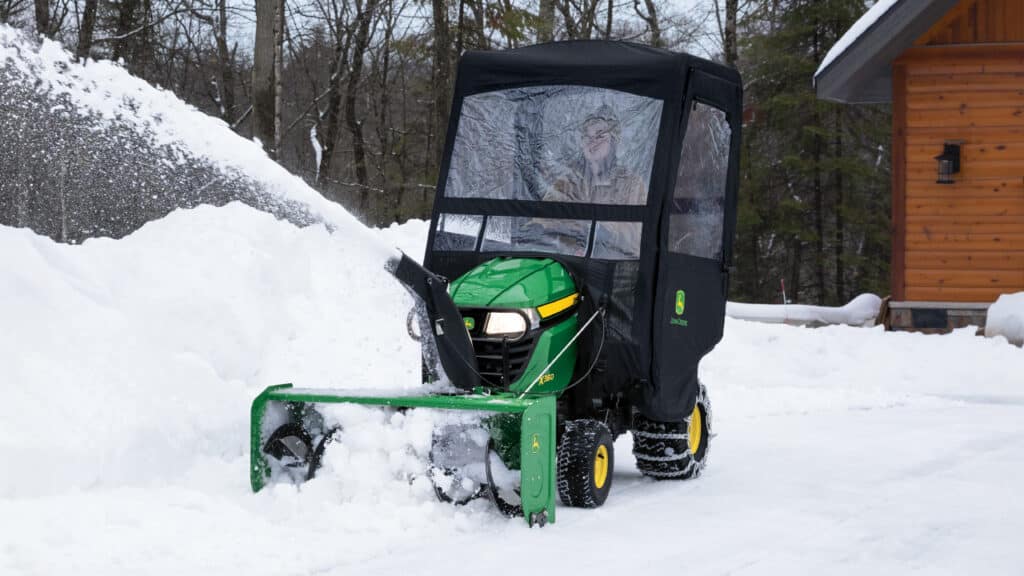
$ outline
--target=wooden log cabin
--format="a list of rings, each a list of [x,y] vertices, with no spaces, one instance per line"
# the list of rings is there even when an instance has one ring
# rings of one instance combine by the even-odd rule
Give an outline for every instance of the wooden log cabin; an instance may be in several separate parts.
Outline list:
[[[837,43],[815,76],[817,95],[821,99],[850,104],[892,102],[892,240],[890,321],[895,328],[943,330],[967,324],[983,324],[985,310],[1000,294],[1024,291],[1024,0],[881,0]],[[941,176],[939,155],[952,160],[959,153],[959,171]]]

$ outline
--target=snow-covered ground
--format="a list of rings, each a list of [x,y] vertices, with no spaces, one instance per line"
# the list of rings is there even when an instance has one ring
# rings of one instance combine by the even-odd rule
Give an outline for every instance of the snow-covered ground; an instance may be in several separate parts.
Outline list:
[[[0,61],[38,79],[37,89],[59,93],[84,112],[134,125],[140,134],[250,177],[273,195],[305,204],[329,225],[300,228],[240,204],[176,211],[120,240],[91,239],[78,246],[61,245],[23,229],[0,228],[0,455],[0,575],[357,574],[687,573],[694,574],[923,573],[1019,574],[1024,563],[1024,504],[1016,493],[1024,475],[1024,352],[1001,339],[976,338],[971,329],[940,337],[836,326],[814,329],[727,320],[724,340],[701,366],[715,409],[710,465],[701,479],[685,483],[657,483],[641,478],[632,461],[629,436],[618,439],[613,491],[604,508],[588,511],[559,508],[557,524],[538,530],[501,516],[483,501],[459,509],[437,502],[423,479],[407,479],[421,469],[430,418],[360,413],[365,426],[327,454],[321,476],[300,488],[280,484],[253,495],[248,484],[248,420],[250,400],[265,386],[287,381],[303,386],[409,389],[419,381],[419,351],[404,333],[409,297],[381,268],[391,245],[421,255],[427,227],[421,221],[372,232],[265,158],[260,149],[165,93],[144,86],[110,63],[75,64],[54,44],[31,47],[17,33],[0,26]]]
[[[247,431],[249,401],[265,385],[286,381],[308,386],[407,387],[418,381],[418,352],[402,325],[409,296],[382,271],[376,251],[368,251],[343,232],[329,233],[320,226],[301,229],[239,204],[175,212],[121,240],[90,240],[79,246],[60,245],[27,231],[0,227],[1,392],[0,451],[7,459],[0,476],[0,574],[449,574],[520,573],[524,570],[716,574],[729,573],[1018,573],[1023,563],[1024,501],[1016,496],[1024,470],[1024,353],[1000,339],[977,338],[970,329],[941,337],[837,326],[815,329],[727,320],[725,339],[701,367],[712,395],[716,434],[706,475],[687,483],[656,483],[639,477],[626,436],[618,440],[613,492],[603,509],[559,509],[558,523],[540,531],[504,518],[483,501],[461,509],[438,503],[423,480],[409,482],[404,475],[422,464],[424,422],[413,416],[381,421],[378,431],[328,455],[322,476],[298,489],[283,484],[253,495],[248,486]],[[381,241],[420,254],[426,230],[421,221],[373,233]]]

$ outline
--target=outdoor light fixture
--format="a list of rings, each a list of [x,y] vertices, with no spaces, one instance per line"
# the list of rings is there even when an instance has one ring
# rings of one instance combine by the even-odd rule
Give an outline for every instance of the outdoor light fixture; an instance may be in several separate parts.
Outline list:
[[[953,141],[946,141],[944,144],[943,153],[935,158],[938,162],[938,184],[954,184],[953,174],[960,172],[960,151],[963,140],[955,140]]]

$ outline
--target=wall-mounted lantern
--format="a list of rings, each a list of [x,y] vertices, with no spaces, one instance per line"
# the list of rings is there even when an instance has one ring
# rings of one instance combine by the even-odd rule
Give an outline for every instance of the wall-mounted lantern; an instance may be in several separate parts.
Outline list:
[[[960,161],[962,140],[951,140],[944,143],[943,153],[935,158],[938,162],[938,184],[954,184],[953,175],[960,172]]]

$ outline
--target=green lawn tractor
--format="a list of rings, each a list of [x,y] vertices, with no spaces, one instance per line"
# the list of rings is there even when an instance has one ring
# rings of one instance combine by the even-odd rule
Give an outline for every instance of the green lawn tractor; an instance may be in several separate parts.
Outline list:
[[[424,383],[418,394],[389,394],[271,386],[252,405],[251,480],[254,491],[273,481],[303,481],[314,477],[326,449],[346,441],[345,429],[323,417],[333,404],[362,404],[396,412],[428,408],[453,417],[435,427],[427,471],[438,497],[459,505],[480,497],[491,499],[501,512],[541,525],[555,521],[555,494],[564,505],[588,508],[604,504],[613,483],[615,437],[631,431],[637,467],[645,475],[659,480],[696,478],[707,462],[711,417],[706,389],[698,379],[698,363],[722,336],[734,228],[742,94],[736,71],[692,56],[628,43],[583,41],[547,44],[500,52],[471,52],[462,56],[423,266],[400,254],[386,267],[413,294],[416,305],[409,317],[409,333],[423,345]]]

